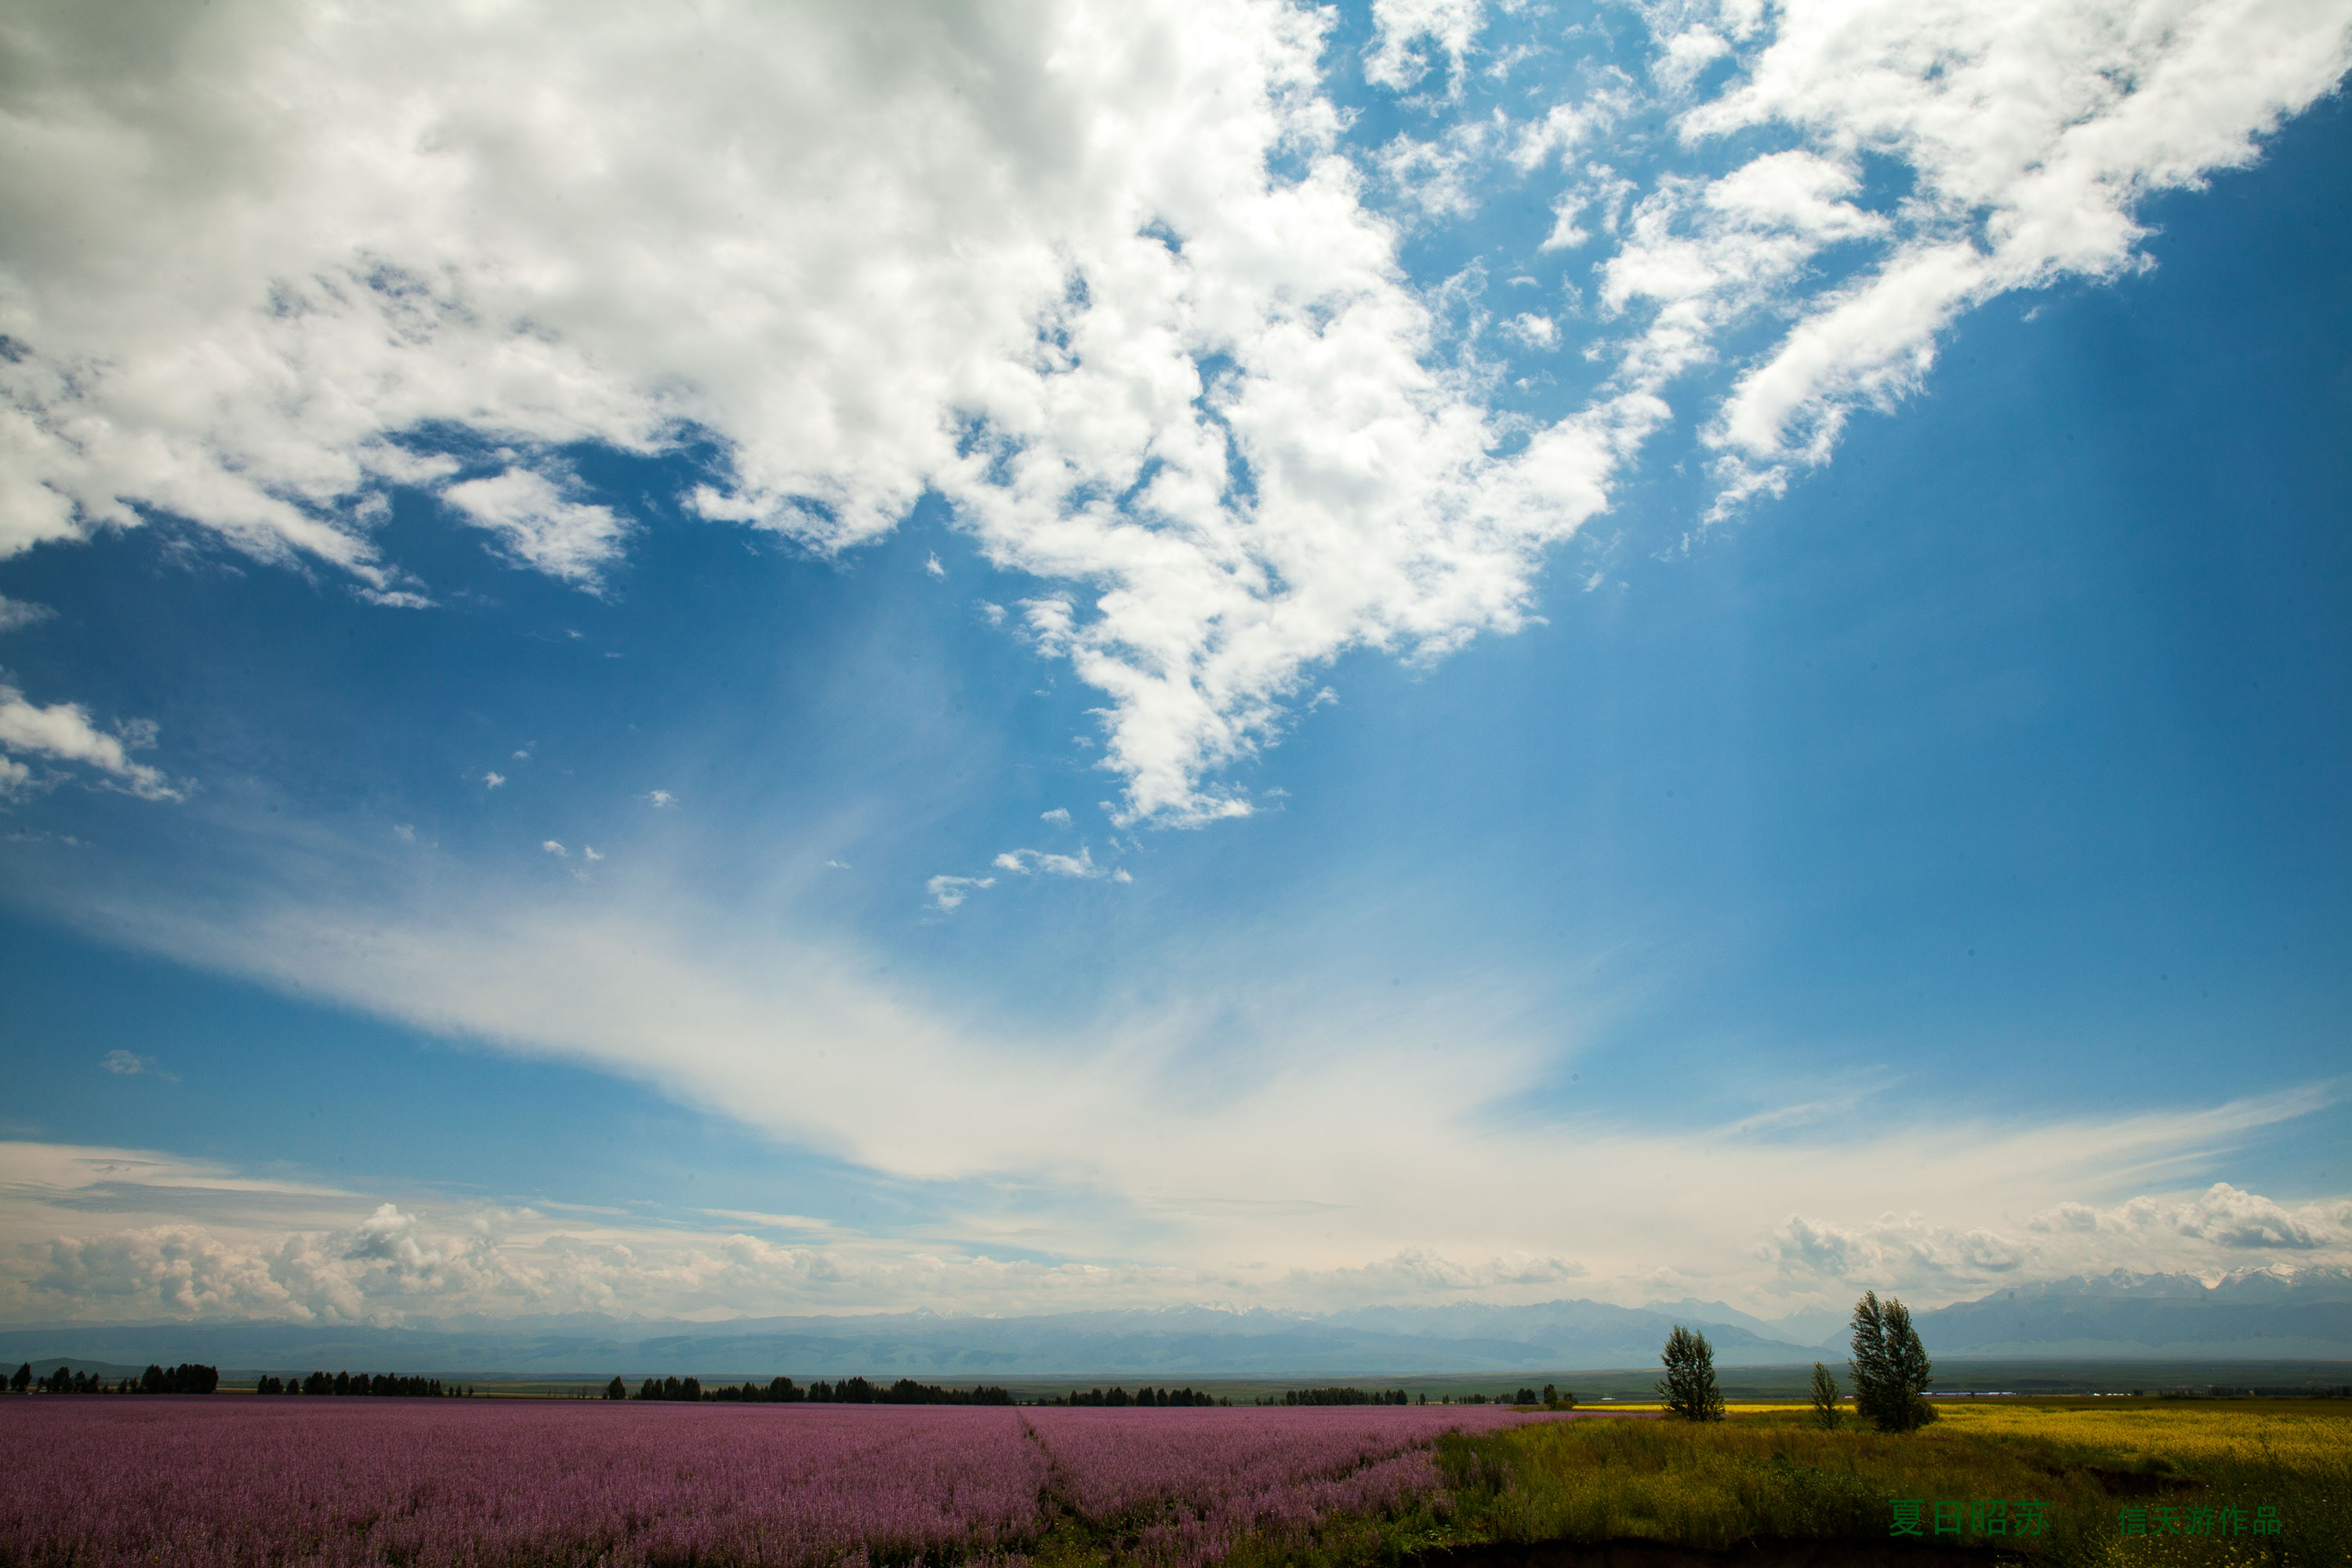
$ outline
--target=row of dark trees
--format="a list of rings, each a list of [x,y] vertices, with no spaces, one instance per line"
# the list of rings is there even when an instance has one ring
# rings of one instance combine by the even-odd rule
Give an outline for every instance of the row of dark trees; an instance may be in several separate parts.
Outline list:
[[[1368,1391],[1352,1387],[1328,1387],[1314,1389],[1286,1389],[1279,1401],[1285,1406],[1390,1405],[1402,1405],[1409,1402],[1404,1390]]]
[[[61,1364],[48,1377],[37,1379],[28,1363],[21,1364],[6,1385],[11,1392],[21,1394],[35,1392],[53,1394],[208,1394],[216,1390],[220,1377],[216,1367],[186,1363],[169,1369],[152,1363],[138,1379],[122,1378],[110,1381],[94,1374],[70,1371]]]
[[[283,1379],[268,1374],[257,1380],[256,1393],[263,1394],[436,1397],[470,1395],[472,1390],[420,1376],[341,1372],[331,1375],[316,1371],[307,1376],[294,1375]]]
[[[1086,1392],[1076,1391],[1039,1402],[1046,1405],[1096,1407],[1202,1407],[1218,1405],[1218,1397],[1186,1387],[1179,1389],[1142,1387],[1131,1394],[1116,1384],[1107,1390],[1098,1387]]]
[[[1932,1367],[1906,1306],[1893,1296],[1883,1302],[1870,1290],[1856,1302],[1852,1321],[1850,1370],[1854,1414],[1881,1432],[1909,1433],[1937,1419],[1937,1412],[1923,1394],[1931,1382]],[[1704,1334],[1675,1324],[1662,1355],[1666,1375],[1655,1385],[1670,1415],[1692,1421],[1721,1420],[1725,1409],[1713,1368],[1712,1348]],[[1842,1394],[1835,1377],[1823,1363],[1815,1363],[1812,1370],[1811,1399],[1817,1423],[1828,1430],[1843,1422]]]
[[[832,1383],[818,1381],[803,1389],[789,1376],[778,1376],[766,1384],[746,1383],[739,1385],[705,1387],[697,1377],[646,1378],[634,1395],[618,1375],[604,1389],[606,1399],[788,1403],[796,1402],[901,1405],[1010,1405],[1016,1402],[1003,1387],[977,1386],[966,1391],[902,1378],[885,1386],[860,1376]]]

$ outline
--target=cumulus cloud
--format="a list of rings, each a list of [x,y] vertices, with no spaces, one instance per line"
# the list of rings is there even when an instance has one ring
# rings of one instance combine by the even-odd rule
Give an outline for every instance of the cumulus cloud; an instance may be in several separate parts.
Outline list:
[[[2028,1220],[2027,1228],[2034,1233],[2077,1242],[2089,1237],[2125,1245],[2162,1245],[2182,1237],[2231,1251],[2309,1252],[2352,1244],[2352,1204],[2311,1203],[2293,1207],[2220,1182],[2200,1194],[2171,1199],[2141,1197],[2105,1210],[2074,1202],[2058,1205]]]
[[[1637,101],[1631,79],[1613,68],[1602,72],[1597,83],[1582,98],[1549,106],[1541,116],[1517,127],[1509,146],[1508,159],[1523,174],[1530,174],[1551,160],[1568,164],[1634,110]]]
[[[1882,1280],[1903,1285],[1950,1288],[1958,1281],[1972,1282],[2014,1271],[2027,1260],[2024,1249],[1990,1229],[1964,1229],[1933,1223],[1916,1213],[1904,1215],[1885,1215],[1872,1223],[1844,1225],[1792,1215],[1773,1236],[1778,1259],[1784,1270],[1841,1281]]]
[[[976,1310],[1024,1310],[1146,1305],[1174,1298],[1228,1295],[1242,1281],[1213,1271],[1150,1265],[1039,1260],[933,1243],[876,1237],[790,1216],[713,1215],[765,1231],[635,1224],[486,1204],[412,1205],[336,1191],[310,1194],[290,1216],[283,1195],[249,1184],[226,1191],[217,1173],[178,1166],[170,1174],[200,1198],[205,1216],[142,1215],[153,1223],[93,1226],[88,1208],[118,1201],[168,1202],[172,1194],[97,1184],[16,1184],[0,1219],[17,1233],[0,1245],[0,1310],[11,1315],[103,1322],[239,1318],[311,1323],[393,1323],[463,1314],[585,1311],[654,1316],[870,1310],[950,1299]],[[155,1156],[77,1150],[113,1165],[157,1166]],[[26,1152],[26,1145],[0,1145],[0,1163]]]
[[[1558,347],[1561,339],[1558,322],[1549,317],[1531,312],[1524,312],[1505,321],[1501,329],[1506,334],[1525,348],[1546,351]]]
[[[184,793],[156,768],[132,760],[131,752],[154,746],[158,732],[151,721],[129,720],[110,734],[97,729],[87,710],[75,702],[33,705],[16,687],[0,683],[0,749],[12,753],[0,775],[0,797],[32,787],[37,777],[20,757],[26,754],[92,769],[105,784],[147,800],[180,800]]]
[[[874,537],[936,489],[998,565],[1097,586],[1042,643],[1109,696],[1104,763],[1128,780],[1129,815],[1183,823],[1246,809],[1201,780],[1265,744],[1302,669],[1356,645],[1433,653],[1522,618],[1536,552],[1597,508],[1609,454],[1585,431],[1559,431],[1506,458],[1475,401],[1427,363],[1431,323],[1338,145],[1339,115],[1318,90],[1319,15],[1251,0],[1102,7],[1050,3],[943,21],[915,0],[864,9],[800,5],[654,22],[535,5],[381,17],[292,0],[250,0],[198,12],[159,5],[138,24],[160,43],[135,58],[110,48],[115,27],[67,7],[27,25],[47,64],[11,105],[43,133],[11,154],[12,204],[46,246],[9,253],[0,323],[24,352],[0,370],[10,481],[3,549],[176,512],[265,557],[310,555],[386,594],[404,591],[376,542],[367,498],[394,485],[432,489],[527,564],[588,584],[622,543],[622,524],[550,478],[550,454],[583,441],[644,453],[715,437],[723,459],[691,506],[832,551]],[[465,478],[416,433],[458,427],[523,456],[493,476]],[[1467,48],[1475,5],[1391,16],[1390,36]]]
[[[1484,0],[1373,0],[1374,37],[1363,61],[1367,80],[1402,92],[1419,84],[1435,64],[1431,50],[1445,57],[1459,92],[1458,79],[1465,58],[1470,53],[1484,19]]]
[[[1653,99],[1605,69],[1524,121],[1470,119],[1355,158],[1322,81],[1326,15],[1266,0],[1045,1],[977,13],[914,0],[640,14],[436,0],[394,16],[303,0],[239,0],[209,6],[53,7],[18,26],[33,70],[4,89],[21,136],[0,153],[15,233],[43,237],[0,252],[0,553],[171,512],[265,558],[320,561],[385,603],[423,602],[376,535],[389,489],[431,491],[520,564],[593,589],[626,545],[629,521],[580,491],[565,458],[577,447],[709,456],[687,508],[835,552],[877,537],[936,492],[992,564],[1066,585],[1022,606],[1034,645],[1106,695],[1100,764],[1124,781],[1121,821],[1199,824],[1250,809],[1222,775],[1279,738],[1286,706],[1321,664],[1358,647],[1427,658],[1524,623],[1543,552],[1601,510],[1686,375],[1767,330],[1705,422],[1725,510],[1826,458],[1851,412],[1903,396],[1956,313],[2000,291],[2137,266],[2136,203],[2252,158],[2256,138],[2336,81],[2352,44],[2326,0],[1955,0],[1651,9]],[[1383,167],[1427,222],[1470,211],[1486,172],[1566,170],[1551,245],[1618,239],[1597,280],[1609,376],[1593,404],[1540,430],[1498,415],[1400,262],[1400,224],[1371,205]],[[1453,93],[1489,18],[1479,0],[1377,0],[1366,79],[1402,93],[1444,66]],[[1638,113],[1670,116],[1689,163],[1628,183],[1596,143]],[[1894,205],[1864,199],[1866,157],[1907,168],[1912,194]],[[1719,174],[1706,166],[1738,137],[1786,144]]]
[[[1066,827],[1072,825],[1072,816],[1066,808],[1055,808],[1041,814],[1040,820],[1055,824],[1060,826]]]
[[[486,772],[481,780],[487,789],[495,790],[502,786],[508,781],[505,775],[499,773],[493,770]]]
[[[2265,1254],[2337,1265],[2352,1255],[2352,1204],[2339,1199],[2290,1206],[2223,1182],[2200,1191],[2168,1196],[2143,1195],[2106,1208],[2075,1201],[2061,1202],[2009,1226],[1964,1227],[1933,1222],[1916,1211],[1854,1223],[1793,1215],[1778,1226],[1761,1250],[1790,1282],[1833,1282],[1848,1286],[1887,1285],[1960,1297],[2011,1278],[2045,1279],[2075,1274],[2185,1272],[2214,1277],[2245,1266],[2249,1257]]]
[[[656,789],[646,793],[642,798],[656,810],[675,809],[678,804],[674,795],[667,790]]]
[[[543,852],[561,858],[568,858],[568,851],[565,846],[559,841],[551,839],[543,841],[541,847]]]
[[[1687,96],[1699,77],[1708,66],[1730,53],[1730,45],[1718,34],[1706,26],[1691,26],[1666,37],[1652,61],[1651,75],[1668,95],[1678,98]]]

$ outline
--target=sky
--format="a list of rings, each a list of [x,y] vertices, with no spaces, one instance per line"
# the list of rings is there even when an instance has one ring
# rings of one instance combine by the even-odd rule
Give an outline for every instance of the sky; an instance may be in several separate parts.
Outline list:
[[[2339,0],[1722,0],[784,4],[71,5],[11,6],[0,49],[0,1321],[377,1321],[589,1311],[656,1317],[1704,1299],[1772,1319],[1887,1289],[1930,1306],[2030,1279],[2352,1264],[2352,15]]]

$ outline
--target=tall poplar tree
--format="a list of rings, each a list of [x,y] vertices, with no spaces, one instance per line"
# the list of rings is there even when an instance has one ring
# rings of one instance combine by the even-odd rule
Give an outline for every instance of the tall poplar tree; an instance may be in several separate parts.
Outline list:
[[[1853,1400],[1857,1415],[1883,1432],[1909,1432],[1937,1418],[1934,1407],[1921,1395],[1931,1381],[1932,1367],[1905,1305],[1891,1296],[1883,1305],[1871,1290],[1856,1302],[1853,1321],[1851,1372],[1854,1387]]]
[[[1835,1377],[1823,1363],[1817,1362],[1813,1364],[1811,1391],[1811,1401],[1816,1422],[1824,1429],[1833,1430],[1840,1426],[1843,1414],[1840,1407],[1841,1392]]]
[[[1724,1402],[1716,1384],[1711,1346],[1704,1335],[1675,1324],[1662,1355],[1666,1376],[1655,1385],[1670,1415],[1694,1422],[1723,1419]]]

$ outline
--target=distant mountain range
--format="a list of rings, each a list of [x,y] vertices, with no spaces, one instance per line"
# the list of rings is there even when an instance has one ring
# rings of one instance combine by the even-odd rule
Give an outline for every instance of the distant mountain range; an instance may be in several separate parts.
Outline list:
[[[355,1368],[457,1375],[632,1376],[673,1372],[714,1375],[914,1376],[929,1382],[1065,1374],[1163,1381],[1223,1376],[1333,1377],[1561,1371],[1651,1365],[1675,1322],[1705,1327],[1721,1366],[1784,1366],[1844,1359],[1843,1313],[1817,1310],[1768,1321],[1719,1304],[1687,1300],[1632,1309],[1580,1300],[1522,1306],[1375,1307],[1318,1314],[1188,1307],[978,1319],[913,1313],[734,1320],[712,1323],[626,1320],[583,1314],[511,1320],[457,1318],[384,1327],[236,1321],[0,1330],[0,1362],[66,1357],[90,1363],[204,1362],[234,1371]],[[1933,1356],[2077,1359],[2352,1360],[2352,1270],[2247,1271],[2209,1287],[2191,1276],[2121,1274],[2017,1287],[1917,1315],[1922,1338]]]

